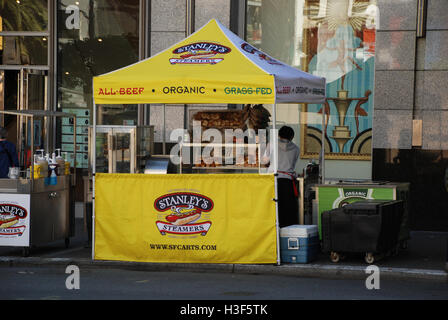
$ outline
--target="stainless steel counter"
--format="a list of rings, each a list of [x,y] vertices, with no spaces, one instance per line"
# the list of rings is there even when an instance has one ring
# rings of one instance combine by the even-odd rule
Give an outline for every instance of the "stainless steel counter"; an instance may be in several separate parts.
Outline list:
[[[34,192],[39,192],[54,191],[62,189],[69,188],[71,176],[57,176],[57,185],[45,185],[45,178],[33,179],[35,180],[21,178],[17,179],[0,179],[0,193],[15,193],[24,194]]]

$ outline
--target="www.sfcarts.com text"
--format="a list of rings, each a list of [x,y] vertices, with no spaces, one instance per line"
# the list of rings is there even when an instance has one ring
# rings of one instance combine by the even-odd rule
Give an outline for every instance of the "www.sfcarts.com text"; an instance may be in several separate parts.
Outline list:
[[[176,245],[174,244],[149,244],[150,249],[159,250],[210,250],[214,251],[218,249],[216,245],[190,245],[180,244]]]

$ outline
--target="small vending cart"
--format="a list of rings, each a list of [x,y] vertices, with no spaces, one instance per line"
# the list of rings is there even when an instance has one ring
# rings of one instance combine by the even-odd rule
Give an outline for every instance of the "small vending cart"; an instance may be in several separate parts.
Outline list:
[[[338,183],[332,184],[319,184],[314,187],[316,191],[316,196],[318,207],[317,211],[318,215],[317,219],[320,237],[322,236],[321,227],[321,221],[322,213],[336,208],[340,208],[346,205],[357,201],[370,199],[381,200],[403,200],[404,204],[402,221],[398,240],[401,247],[406,249],[407,245],[407,241],[410,237],[409,217],[410,195],[410,183],[400,182],[396,183],[384,181],[339,181]]]
[[[277,220],[277,186],[274,174],[228,173],[216,174],[195,165],[193,174],[120,174],[98,173],[95,156],[93,160],[93,235],[92,258],[96,260],[116,260],[150,262],[209,263],[280,263],[279,244],[279,229]],[[282,63],[252,46],[213,19],[189,37],[153,57],[115,71],[93,78],[94,108],[93,132],[96,132],[96,109],[99,104],[134,104],[138,103],[169,104],[274,104],[270,141],[273,146],[273,156],[274,172],[277,172],[277,148],[276,103],[323,103],[325,99],[325,78],[317,77]],[[203,154],[203,147],[223,148],[223,140],[214,145],[204,145],[202,132],[196,141],[194,131],[191,146]],[[186,131],[180,136],[179,145],[189,140],[183,138]],[[97,151],[97,139],[93,139],[93,150]],[[251,170],[257,172],[255,165]],[[231,119],[215,119],[225,121]]]
[[[74,214],[71,202],[76,170],[72,171],[73,175],[64,168],[57,171],[58,175],[52,178],[39,175],[33,159],[36,148],[44,148],[48,134],[43,128],[48,121],[63,117],[73,119],[74,144],[76,144],[76,117],[68,113],[39,110],[22,110],[12,111],[0,110],[0,115],[16,116],[19,129],[18,141],[19,165],[21,170],[9,178],[0,179],[0,246],[23,247],[23,256],[28,256],[31,247],[58,240],[65,240],[65,246],[69,245],[70,238],[74,233]],[[51,154],[54,150],[44,150]]]

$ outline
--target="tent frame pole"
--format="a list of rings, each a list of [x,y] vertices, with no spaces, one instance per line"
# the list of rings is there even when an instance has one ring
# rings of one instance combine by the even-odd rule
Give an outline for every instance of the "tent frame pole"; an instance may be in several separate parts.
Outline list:
[[[162,140],[163,138],[162,149],[163,155],[166,155],[166,104],[163,104],[163,125]]]
[[[320,182],[321,184],[325,184],[325,139],[326,133],[325,108],[325,104],[323,104],[322,107],[322,127],[321,146],[320,159],[319,164],[321,173]]]
[[[92,243],[91,242],[92,248],[92,260],[94,260],[95,254],[95,183],[96,161],[96,120],[97,122],[96,116],[97,110],[94,97],[94,93],[92,96],[93,108],[93,117],[92,148],[91,147],[92,157],[92,235],[91,239]],[[92,83],[92,92],[95,92]]]
[[[272,136],[273,140],[274,162],[274,170],[275,192],[275,197],[276,219],[276,234],[277,242],[276,240],[277,260],[277,265],[280,265],[280,251],[279,224],[278,201],[278,183],[277,179],[278,175],[278,132],[276,126],[276,103],[274,103],[273,108],[273,134]]]

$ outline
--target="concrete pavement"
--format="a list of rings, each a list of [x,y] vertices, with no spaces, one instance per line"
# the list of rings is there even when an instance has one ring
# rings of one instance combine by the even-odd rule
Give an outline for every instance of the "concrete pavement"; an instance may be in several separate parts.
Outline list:
[[[10,247],[0,247],[0,266],[33,266],[46,265],[63,266],[74,264],[81,268],[107,267],[151,271],[219,272],[254,274],[277,274],[304,277],[319,277],[337,279],[345,278],[356,279],[364,279],[368,276],[366,269],[367,265],[361,255],[348,255],[346,259],[338,263],[332,263],[329,259],[328,255],[320,254],[316,260],[307,264],[256,265],[238,264],[202,264],[180,263],[150,263],[115,261],[100,261],[91,259],[91,248],[86,246],[87,236],[81,219],[76,219],[76,235],[70,239],[70,246],[66,249],[63,241],[58,241],[31,249],[29,257],[23,257],[21,248]],[[397,256],[387,257],[374,263],[379,268],[381,277],[387,278],[421,280],[448,281],[447,246],[448,232],[420,232],[411,232],[411,238],[408,242],[408,248],[399,251]]]

